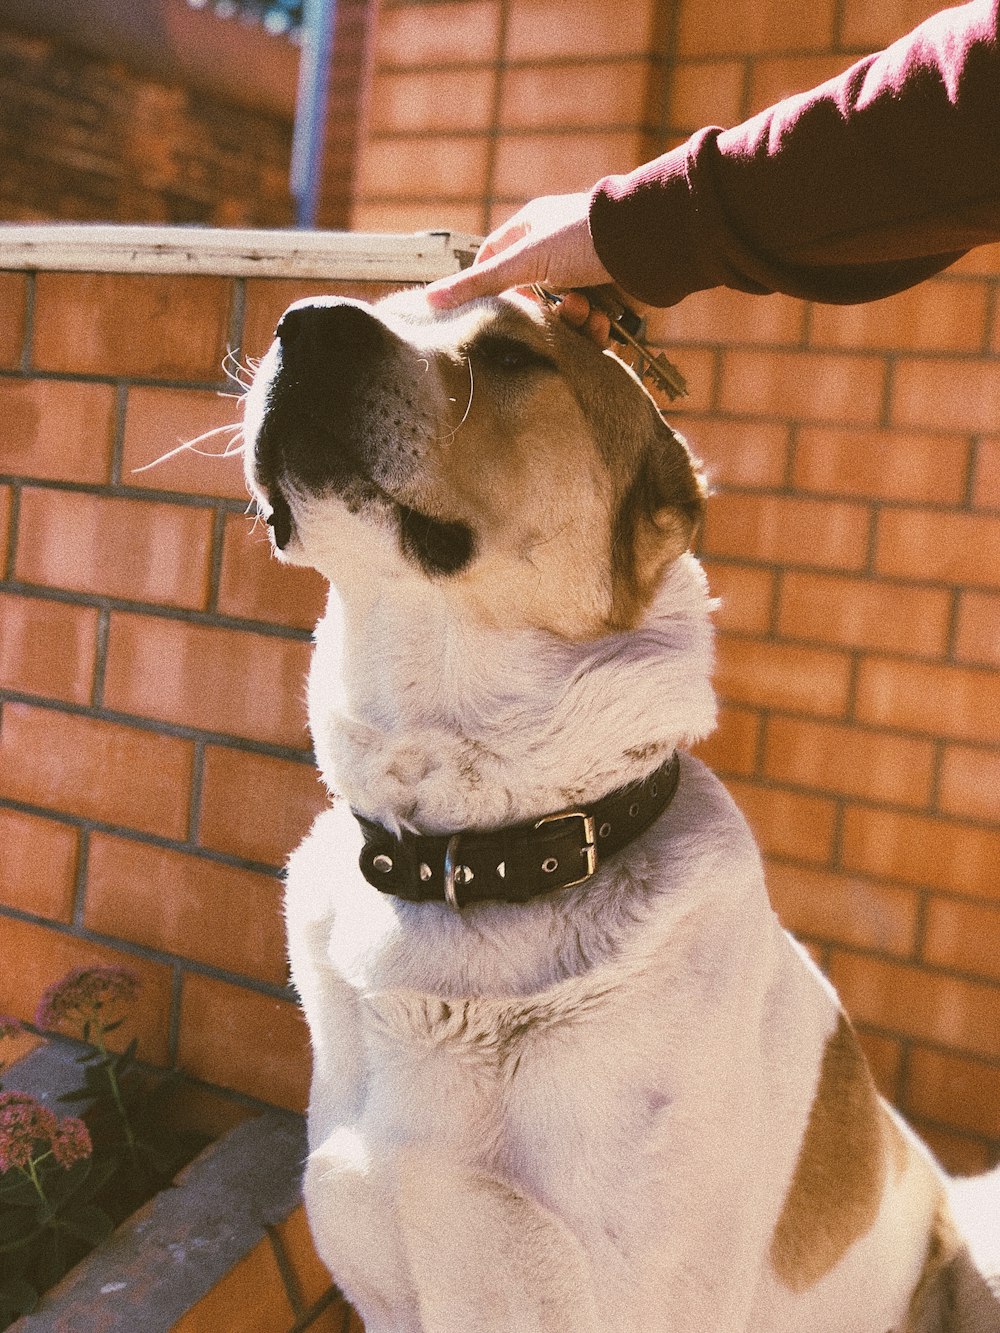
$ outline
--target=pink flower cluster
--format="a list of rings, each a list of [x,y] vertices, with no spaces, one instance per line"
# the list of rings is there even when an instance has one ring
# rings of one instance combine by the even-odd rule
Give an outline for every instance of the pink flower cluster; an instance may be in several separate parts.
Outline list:
[[[141,991],[138,975],[130,969],[118,966],[76,967],[42,994],[36,1013],[36,1023],[44,1029],[59,1029],[68,1024],[85,1024],[103,1018],[106,1009],[132,1003]]]
[[[27,1168],[32,1161],[51,1152],[55,1161],[66,1169],[91,1155],[92,1145],[89,1133],[83,1121],[75,1117],[57,1118],[53,1112],[31,1095],[13,1091],[0,1094],[0,1173],[16,1167]]]

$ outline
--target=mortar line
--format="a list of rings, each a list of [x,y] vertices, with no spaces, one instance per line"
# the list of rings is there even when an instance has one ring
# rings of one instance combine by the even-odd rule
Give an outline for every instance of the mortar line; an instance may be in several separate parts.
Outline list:
[[[23,341],[20,365],[20,372],[25,375],[30,374],[32,370],[32,359],[36,304],[36,275],[29,272],[26,276],[26,290],[25,311],[23,329]]]

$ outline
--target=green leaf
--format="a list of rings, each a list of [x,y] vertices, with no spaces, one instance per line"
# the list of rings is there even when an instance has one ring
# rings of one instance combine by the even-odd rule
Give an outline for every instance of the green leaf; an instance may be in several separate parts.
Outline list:
[[[59,1102],[70,1103],[88,1101],[94,1100],[94,1092],[86,1087],[82,1087],[73,1091],[59,1095],[57,1099]]]
[[[38,1196],[31,1182],[17,1171],[12,1170],[0,1178],[0,1203],[5,1207],[34,1206]]]
[[[60,1225],[82,1239],[93,1245],[99,1244],[109,1236],[114,1228],[112,1220],[106,1212],[94,1205],[85,1205],[68,1211],[60,1220]]]
[[[18,1234],[8,1239],[0,1241],[0,1254],[8,1254],[32,1244],[42,1234],[46,1228],[29,1223],[30,1229],[23,1234]]]
[[[30,1314],[38,1304],[39,1294],[33,1285],[22,1278],[12,1278],[0,1284],[0,1320]]]
[[[30,1213],[25,1210],[0,1214],[0,1244],[21,1243],[35,1230],[35,1224]]]

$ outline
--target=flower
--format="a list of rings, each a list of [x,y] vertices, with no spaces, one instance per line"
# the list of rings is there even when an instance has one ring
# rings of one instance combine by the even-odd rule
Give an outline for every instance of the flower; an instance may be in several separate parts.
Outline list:
[[[141,984],[136,973],[129,968],[117,966],[76,967],[42,994],[36,1013],[36,1023],[42,1028],[57,1029],[68,1023],[87,1025],[103,1017],[103,1011],[110,1007],[130,1003],[137,998]]]
[[[86,1125],[80,1118],[70,1116],[60,1120],[56,1132],[52,1138],[51,1147],[55,1161],[64,1168],[68,1169],[78,1162],[91,1156],[93,1149],[91,1138]]]
[[[12,1091],[0,1094],[0,1173],[16,1167],[25,1168],[35,1159],[51,1152],[56,1163],[66,1169],[92,1155],[92,1143],[87,1126],[80,1118],[69,1116],[59,1119],[52,1111],[30,1094]]]
[[[48,1149],[58,1131],[58,1122],[54,1113],[31,1095],[18,1092],[0,1093],[0,1171],[7,1171],[14,1167],[27,1167],[41,1144],[43,1151]]]

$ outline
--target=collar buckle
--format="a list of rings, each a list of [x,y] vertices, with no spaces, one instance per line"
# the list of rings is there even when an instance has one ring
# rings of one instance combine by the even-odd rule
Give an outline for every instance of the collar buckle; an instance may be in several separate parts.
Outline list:
[[[534,828],[538,829],[546,825],[573,819],[581,819],[583,827],[584,845],[580,850],[586,861],[586,869],[583,875],[559,886],[563,888],[574,887],[587,881],[596,873],[598,861],[597,853],[595,820],[593,815],[581,810],[571,810],[545,816],[534,823]]]

